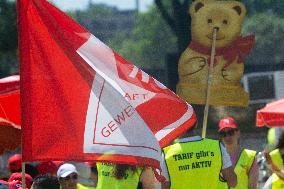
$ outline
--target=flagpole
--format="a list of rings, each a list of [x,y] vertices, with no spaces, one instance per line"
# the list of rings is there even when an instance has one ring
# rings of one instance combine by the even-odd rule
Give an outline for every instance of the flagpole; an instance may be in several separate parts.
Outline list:
[[[25,189],[26,188],[26,184],[25,171],[25,162],[22,162],[22,188]]]
[[[213,38],[210,58],[210,62],[208,74],[207,83],[206,100],[204,111],[203,123],[202,132],[202,138],[205,138],[206,136],[207,122],[208,118],[209,106],[209,101],[211,89],[211,84],[213,79],[212,76],[213,67],[214,63],[215,51],[216,41],[216,37],[218,29],[216,28],[214,28],[213,31]]]

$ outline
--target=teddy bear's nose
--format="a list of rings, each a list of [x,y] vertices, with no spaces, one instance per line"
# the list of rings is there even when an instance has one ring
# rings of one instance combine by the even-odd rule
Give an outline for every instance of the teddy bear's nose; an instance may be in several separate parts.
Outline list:
[[[213,28],[217,30],[216,31],[220,30],[218,29],[220,28],[216,26]]]

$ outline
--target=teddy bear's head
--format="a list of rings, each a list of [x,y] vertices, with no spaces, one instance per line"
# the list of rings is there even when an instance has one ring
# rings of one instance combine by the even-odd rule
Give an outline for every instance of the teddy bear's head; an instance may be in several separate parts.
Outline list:
[[[237,39],[241,31],[241,27],[244,17],[246,13],[246,9],[244,5],[240,2],[236,1],[212,1],[198,0],[193,2],[191,6],[189,11],[192,19],[192,23],[191,30],[192,40],[201,44],[207,47],[211,47],[212,43],[213,33],[213,29],[217,28],[216,46],[217,48],[221,47],[225,47],[232,43],[233,41]]]

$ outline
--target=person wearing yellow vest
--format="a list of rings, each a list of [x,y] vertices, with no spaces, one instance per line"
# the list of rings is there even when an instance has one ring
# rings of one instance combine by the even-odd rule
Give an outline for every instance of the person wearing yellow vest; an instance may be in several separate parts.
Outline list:
[[[284,134],[283,132],[281,136],[280,136],[278,144],[276,149],[270,152],[267,161],[269,165],[270,163],[270,167],[273,173],[270,177],[266,182],[263,189],[284,189],[284,164],[283,166],[284,158]]]
[[[217,188],[218,180],[221,172],[228,182],[230,186],[235,186],[237,183],[237,178],[233,170],[229,155],[228,154],[223,146],[218,140],[206,139],[207,138],[202,139],[201,137],[194,134],[194,128],[197,125],[190,129],[179,139],[177,143],[168,146],[163,149],[164,157],[164,161],[162,165],[162,174],[166,179],[162,184],[162,189],[190,189],[188,188],[197,189],[202,189]]]
[[[273,173],[266,182],[263,188],[264,189],[284,189],[284,180],[279,177],[276,173]]]
[[[269,128],[268,132],[267,133],[267,141],[269,149],[271,147],[275,147],[276,143],[276,129],[274,128]]]
[[[276,170],[284,170],[283,160],[282,159],[282,155],[284,150],[282,149],[276,148],[276,149],[270,152],[269,155],[271,157],[271,161],[273,169]]]
[[[98,177],[97,189],[137,189],[139,181],[140,183],[141,181],[143,189],[154,189],[155,187],[155,179],[154,174],[151,168],[147,167],[144,167],[144,168],[136,166],[124,164],[123,164],[101,163],[97,163]]]
[[[257,189],[258,181],[259,169],[257,164],[256,155],[256,151],[245,149],[241,149],[240,142],[240,131],[235,121],[232,117],[225,117],[219,121],[219,128],[218,132],[221,140],[230,156],[234,169],[238,179],[238,183],[237,186],[231,188],[238,189]],[[228,188],[227,183],[223,181],[219,183],[218,189]]]

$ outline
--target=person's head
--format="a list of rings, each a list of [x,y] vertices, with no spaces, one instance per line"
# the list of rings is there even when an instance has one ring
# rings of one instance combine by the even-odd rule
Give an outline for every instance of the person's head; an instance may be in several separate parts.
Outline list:
[[[20,172],[22,171],[22,155],[20,154],[14,154],[13,156],[9,157],[8,162],[8,169],[9,169],[11,173]],[[35,177],[38,173],[37,169],[31,164],[27,163],[25,165],[25,172],[29,174],[30,176]]]
[[[20,172],[16,172],[12,174],[11,175],[8,180],[9,184],[10,183],[14,181],[17,181],[21,182],[22,180],[22,173]],[[30,188],[33,182],[33,179],[30,175],[26,173],[25,175],[26,185],[27,188]]]
[[[219,127],[218,131],[220,138],[225,145],[239,145],[240,141],[240,132],[237,125],[235,121],[232,117],[225,117],[219,121]]]
[[[9,183],[9,188],[12,189],[23,189],[22,186],[22,182],[18,180],[15,180],[7,183]],[[25,189],[30,189],[26,187]]]
[[[9,157],[8,162],[8,169],[9,169],[11,173],[18,172],[22,171],[21,170],[22,162],[22,158],[21,154],[14,154],[13,156]]]
[[[33,183],[31,189],[60,189],[60,185],[58,180],[57,177],[53,176],[49,174],[43,174],[45,175],[40,175],[35,178]]]
[[[57,172],[57,176],[59,180],[60,186],[61,184],[62,189],[75,189],[77,188],[78,178],[78,172],[75,166],[69,163],[64,163],[66,164],[61,165],[58,170]]]
[[[56,176],[57,171],[59,167],[63,162],[57,161],[44,161],[46,162],[41,162],[36,166],[36,170],[37,169],[39,174],[42,175],[48,174]]]

